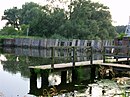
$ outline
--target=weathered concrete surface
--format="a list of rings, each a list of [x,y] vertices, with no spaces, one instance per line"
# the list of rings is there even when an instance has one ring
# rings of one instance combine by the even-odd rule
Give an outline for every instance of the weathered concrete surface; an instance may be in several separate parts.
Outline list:
[[[23,38],[16,38],[14,39],[4,39],[3,41],[3,45],[5,46],[9,46],[24,47],[30,47],[45,48],[51,47],[64,46],[92,46],[94,50],[99,51],[101,51],[103,48],[103,46],[111,46],[115,43],[113,41],[115,40],[79,40],[75,39],[71,40],[68,40],[64,41],[66,40],[54,39],[39,39]]]

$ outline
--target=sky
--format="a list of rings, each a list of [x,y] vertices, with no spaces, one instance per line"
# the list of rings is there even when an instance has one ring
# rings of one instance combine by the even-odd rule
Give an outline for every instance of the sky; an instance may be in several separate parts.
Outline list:
[[[113,25],[127,25],[129,21],[130,11],[130,0],[93,0],[91,1],[98,2],[104,4],[104,5],[109,7],[110,8],[110,12],[112,17],[113,23]],[[5,25],[6,21],[1,21],[1,18],[4,13],[4,10],[15,7],[21,8],[24,3],[25,5],[25,2],[32,2],[30,1],[37,3],[41,5],[44,5],[45,4],[45,0],[0,0],[0,29]]]

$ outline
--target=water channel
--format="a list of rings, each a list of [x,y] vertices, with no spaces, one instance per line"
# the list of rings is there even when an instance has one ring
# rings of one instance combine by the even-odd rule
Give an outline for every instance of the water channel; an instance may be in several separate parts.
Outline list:
[[[110,97],[104,95],[120,94],[119,87],[115,81],[116,80],[102,79],[99,80],[99,68],[91,66],[83,67],[68,68],[64,69],[52,70],[47,70],[31,69],[27,68],[30,66],[34,66],[47,64],[51,64],[50,51],[49,49],[40,49],[20,48],[1,48],[0,53],[0,97]],[[80,51],[77,53],[80,55],[85,55],[76,58],[76,61],[84,61],[89,60],[91,54]],[[68,59],[63,58],[59,59],[55,59],[55,63],[70,62],[72,58]],[[93,55],[93,59],[95,60],[102,59],[102,54],[98,53],[94,53]],[[62,53],[59,50],[55,52],[57,57],[58,56],[65,56],[66,53]],[[128,80],[127,88],[129,88],[129,86],[130,82]],[[117,69],[118,74],[120,71],[120,69]],[[110,90],[114,91],[112,92],[108,91]],[[118,97],[120,96],[116,96],[114,97]],[[104,93],[102,92],[105,91]]]

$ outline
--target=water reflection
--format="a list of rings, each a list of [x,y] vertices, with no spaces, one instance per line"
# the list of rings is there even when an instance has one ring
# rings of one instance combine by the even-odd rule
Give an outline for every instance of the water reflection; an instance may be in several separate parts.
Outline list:
[[[61,76],[59,74],[53,73],[51,74],[50,74],[48,78],[49,84],[49,86],[58,85],[61,83]]]
[[[28,67],[29,66],[34,66],[38,65],[51,64],[52,62],[51,58],[49,57],[51,56],[50,49],[39,49],[23,48],[3,48],[2,53],[4,53],[4,57],[6,57],[5,61],[2,60],[2,64],[4,64],[3,66],[4,70],[9,72],[13,74],[17,74],[15,73],[20,72],[22,77],[29,78],[30,74]],[[69,58],[65,58],[61,56],[66,56],[66,50],[63,51],[65,51],[64,53],[60,50],[56,50],[55,54],[56,56],[60,56],[62,57],[55,58],[54,63],[62,63],[62,62],[66,63],[71,61],[72,63],[72,59],[71,57]],[[85,61],[90,59],[90,54],[88,53],[87,55],[81,51],[80,52],[79,50],[78,55],[82,55],[83,54],[84,56],[77,57],[77,61],[83,61],[83,60]],[[97,53],[96,53],[93,55],[95,59],[101,59],[101,54]],[[3,55],[0,56],[3,57]],[[70,54],[71,56],[71,53]]]
[[[46,92],[50,93],[47,95],[52,95],[54,92],[55,96],[57,94],[63,95],[64,93],[72,93],[74,96],[74,92],[77,91],[84,91],[84,89],[88,87],[86,86],[90,83],[94,82],[95,76],[95,75],[99,74],[95,72],[98,72],[96,68],[94,67],[90,67],[84,68],[78,67],[80,68],[72,68],[68,70],[57,71],[53,70],[54,71],[46,70],[39,70],[39,73],[37,69],[30,69],[31,74],[30,79],[30,89],[29,94],[37,95],[38,96],[42,95],[47,96]],[[37,79],[39,75],[40,73],[41,81],[41,88],[38,88],[37,86],[38,82],[37,84]],[[69,97],[70,94],[67,96],[68,97]]]
[[[0,97],[23,97],[27,95],[28,87],[28,83],[26,83],[30,80],[26,78],[22,79],[24,78],[21,78],[21,73],[12,74],[9,72],[4,71],[3,67],[4,69],[4,64],[0,64]]]
[[[120,84],[116,83],[119,82],[111,78],[111,75],[104,75],[104,78],[106,79],[101,79],[100,73],[99,71],[99,67],[93,66],[88,66],[86,67],[80,67],[70,68],[62,70],[44,70],[30,69],[31,74],[30,79],[30,89],[29,94],[35,95],[37,96],[46,97],[50,96],[51,97],[55,96],[57,97],[61,96],[70,97],[106,97],[111,95],[113,97],[119,97],[122,95],[125,85],[122,89],[122,86],[125,84]],[[120,71],[117,70],[117,68],[111,68],[116,75],[114,76],[116,77],[120,76],[118,75]],[[39,89],[37,86],[38,83],[37,82],[38,77],[41,77],[41,86]],[[127,85],[129,85],[130,83],[130,79],[128,82],[127,80]],[[124,94],[126,95],[130,95],[129,93]],[[106,69],[110,68],[111,67],[106,67]],[[121,79],[126,79],[126,77],[122,78]],[[127,86],[127,91],[129,90]],[[121,78],[117,78],[119,79]],[[128,77],[127,79],[129,79]]]
[[[100,78],[99,71],[98,67],[80,67],[70,68],[55,70],[45,70],[33,69],[29,70],[28,68],[30,65],[32,66],[48,64],[51,64],[51,59],[44,56],[49,56],[50,52],[49,50],[41,49],[42,50],[36,49],[24,48],[4,48],[3,52],[1,53],[4,53],[0,55],[1,64],[0,65],[0,94],[2,93],[1,92],[7,96],[8,97],[18,97],[16,96],[22,97],[25,95],[29,94],[33,95],[32,97],[38,96],[41,95],[46,95],[51,94],[60,96],[71,97],[77,96],[78,97],[84,97],[89,95],[93,96],[91,94],[98,90],[99,95],[100,94],[102,94],[103,89],[107,90],[108,92],[104,93],[104,95],[107,95],[110,89],[111,88],[112,89],[117,86],[116,81],[114,80],[106,80],[108,81],[96,80]],[[116,67],[114,71],[115,73],[115,77],[129,76],[130,73],[128,71],[130,70],[124,70],[117,68]],[[102,58],[100,53],[96,53],[93,55],[95,60],[96,59],[100,59]],[[64,59],[55,59],[56,63],[65,61],[66,62],[71,61],[71,59],[66,61]],[[76,58],[79,60],[88,60],[89,58],[89,53],[86,57]],[[62,53],[56,52],[58,56],[59,55],[64,55],[63,51]],[[111,84],[112,87],[107,87],[112,83],[114,84]],[[128,73],[125,76],[124,73]],[[106,85],[106,83],[109,83],[109,85]],[[102,77],[105,78],[107,77]]]
[[[6,55],[0,54],[0,61],[7,61],[7,58],[4,56]]]
[[[13,54],[17,56],[22,56],[35,57],[50,58],[52,56],[52,52],[51,48],[41,49],[25,48],[18,48],[20,47],[12,48],[4,47],[3,50],[3,52],[8,53],[9,53]],[[70,58],[66,59],[66,57],[74,55],[73,54],[72,48],[67,49],[63,48],[60,49],[55,49],[54,52],[54,57],[63,58],[62,61],[64,58],[64,62],[67,62],[67,60],[69,61],[73,61],[69,59],[72,59]],[[78,48],[80,49],[76,49],[76,58],[77,56],[76,60],[79,61],[84,61],[89,60],[91,54],[90,51],[85,48]],[[98,59],[102,59],[102,54],[97,52],[96,51],[93,55],[93,59],[98,60]]]
[[[2,65],[1,61],[7,61],[7,58],[2,54],[0,54],[0,62],[1,66],[0,64],[0,70],[3,70],[3,65],[2,67],[3,63]]]

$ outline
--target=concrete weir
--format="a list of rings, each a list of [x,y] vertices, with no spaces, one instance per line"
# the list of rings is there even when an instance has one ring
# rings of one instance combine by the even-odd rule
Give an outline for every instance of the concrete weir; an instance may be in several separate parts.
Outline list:
[[[5,39],[1,40],[3,41],[3,46],[16,47],[30,47],[34,48],[32,47],[41,48],[47,48],[51,47],[64,46],[83,46],[81,47],[86,46],[92,46],[94,50],[99,51],[101,51],[103,48],[103,46],[111,46],[113,45],[113,41],[115,40],[83,40],[75,39],[69,40],[53,39],[42,39],[26,38],[13,38],[9,39]]]

